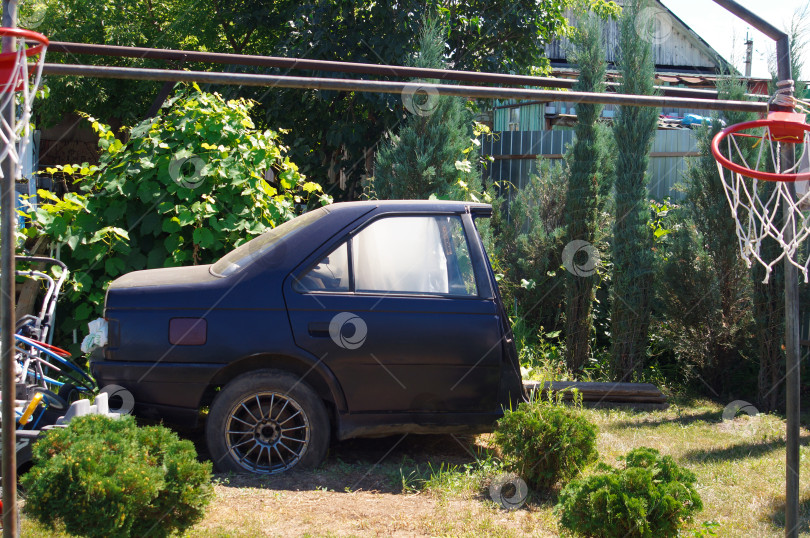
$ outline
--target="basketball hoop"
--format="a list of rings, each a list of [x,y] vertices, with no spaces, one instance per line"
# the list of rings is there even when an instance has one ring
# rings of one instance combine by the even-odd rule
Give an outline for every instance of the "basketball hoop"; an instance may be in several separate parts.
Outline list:
[[[804,276],[804,281],[808,283],[808,268],[810,257],[800,247],[810,236],[810,216],[806,210],[810,205],[810,189],[793,196],[790,186],[796,182],[810,180],[810,126],[806,123],[804,114],[788,112],[770,112],[768,118],[729,126],[717,134],[712,141],[711,150],[718,163],[718,169],[736,226],[741,255],[750,268],[755,260],[766,268],[766,274],[763,282],[767,283],[771,272],[776,263],[783,259],[797,267]],[[764,259],[760,251],[762,244],[768,237],[774,240],[781,246],[781,253],[773,259]],[[795,164],[786,169],[782,166],[780,153],[785,143],[793,146],[796,153]]]
[[[46,37],[33,31],[17,28],[0,27],[0,38],[10,38],[13,44],[12,51],[0,54],[0,110],[5,110],[11,99],[17,99],[16,115],[12,120],[0,116],[0,163],[9,157],[13,162],[15,179],[21,175],[22,162],[21,157],[25,152],[29,139],[29,124],[32,110],[31,106],[40,83],[46,50],[49,42]],[[30,61],[34,62],[32,66],[28,65]]]

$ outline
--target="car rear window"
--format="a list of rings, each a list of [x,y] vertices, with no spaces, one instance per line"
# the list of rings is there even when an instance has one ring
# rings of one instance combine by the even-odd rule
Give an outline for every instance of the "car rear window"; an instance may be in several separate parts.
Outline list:
[[[211,271],[214,275],[224,277],[237,272],[246,267],[269,251],[283,239],[289,238],[305,227],[313,223],[327,214],[327,209],[319,208],[288,221],[242,245],[227,254],[212,266]]]

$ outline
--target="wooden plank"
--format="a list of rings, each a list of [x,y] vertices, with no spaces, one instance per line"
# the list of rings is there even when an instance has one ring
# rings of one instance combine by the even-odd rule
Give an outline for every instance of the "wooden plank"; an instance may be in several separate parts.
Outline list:
[[[581,390],[602,391],[602,392],[613,391],[620,391],[630,393],[646,393],[661,394],[660,390],[654,385],[649,383],[633,383],[619,382],[615,383],[605,382],[580,382],[558,381],[551,382],[552,389],[557,390],[568,388],[577,388]],[[542,382],[525,380],[523,384],[538,387]],[[544,387],[549,386],[549,381],[543,382]]]
[[[524,386],[528,392],[546,392],[550,389],[555,392],[565,391],[563,395],[564,399],[572,399],[572,389],[578,389],[584,401],[631,402],[666,403],[666,398],[660,390],[652,384],[642,383],[612,383],[590,382],[548,382],[524,381]]]

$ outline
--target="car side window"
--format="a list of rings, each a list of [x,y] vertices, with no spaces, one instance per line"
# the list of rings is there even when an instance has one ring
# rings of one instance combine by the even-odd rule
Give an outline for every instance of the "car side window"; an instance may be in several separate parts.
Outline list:
[[[320,260],[318,264],[293,283],[293,288],[302,293],[318,291],[346,292],[350,290],[348,260],[348,244],[344,242],[327,256]]]
[[[474,271],[465,233],[461,220],[458,218],[448,219],[443,232],[443,241],[445,237],[449,238],[452,245],[451,252],[455,255],[456,264],[452,271],[450,281],[451,293],[462,295],[477,295],[478,291],[474,275]]]
[[[351,248],[355,291],[377,293],[444,294],[468,296],[478,295],[467,243],[461,219],[456,216],[398,216],[385,218],[375,221],[358,233],[352,240]]]

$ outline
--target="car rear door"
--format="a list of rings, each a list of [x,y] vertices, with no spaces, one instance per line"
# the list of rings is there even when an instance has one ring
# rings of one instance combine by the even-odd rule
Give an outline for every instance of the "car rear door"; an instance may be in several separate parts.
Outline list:
[[[325,248],[283,284],[295,344],[315,355],[334,372],[343,388],[350,412],[497,412],[503,346],[500,313],[487,274],[486,262],[480,248],[470,248],[467,234],[476,233],[470,215],[401,214],[381,216]]]

